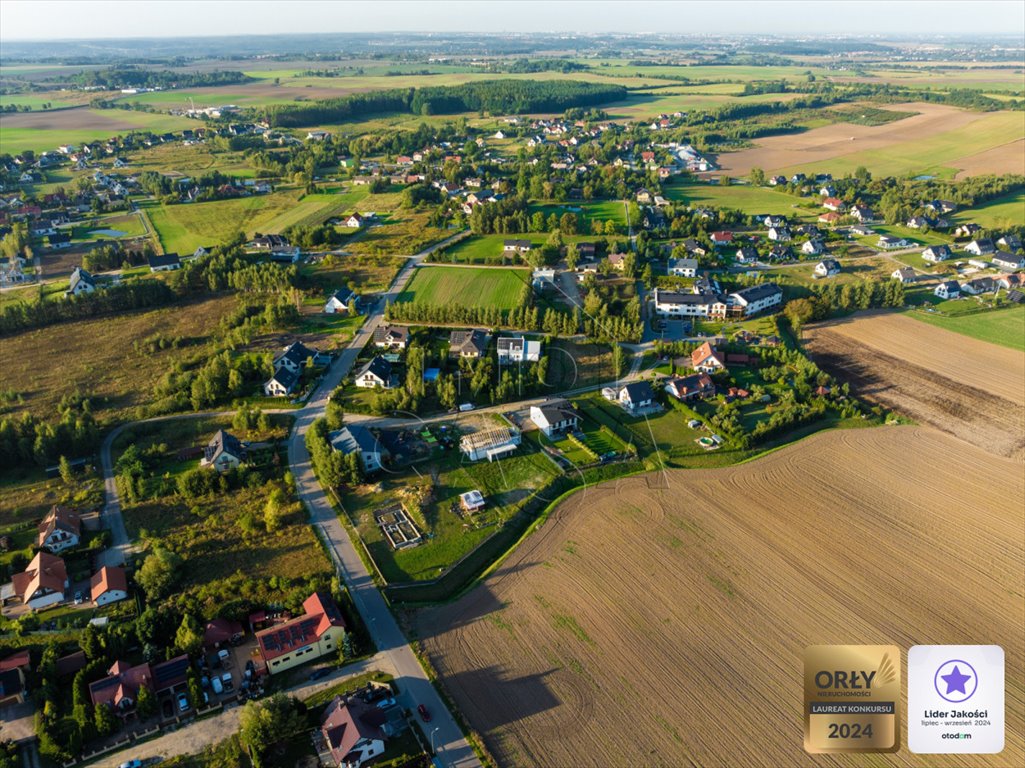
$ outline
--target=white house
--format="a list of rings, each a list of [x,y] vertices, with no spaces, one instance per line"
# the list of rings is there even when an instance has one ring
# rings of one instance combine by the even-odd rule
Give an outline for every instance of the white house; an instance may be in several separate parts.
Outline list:
[[[374,332],[372,339],[374,346],[379,349],[404,349],[408,346],[409,334],[408,329],[403,326],[379,326]]]
[[[497,351],[499,363],[520,362],[535,362],[539,360],[541,352],[541,341],[524,339],[521,335],[517,337],[500,337],[497,341]]]
[[[381,356],[375,356],[355,375],[355,386],[362,388],[371,388],[380,387],[384,389],[391,389],[393,376],[391,364]]]
[[[380,711],[357,698],[347,699],[337,695],[325,711],[320,729],[322,739],[331,756],[331,764],[344,768],[357,768],[383,754],[385,750],[382,728],[374,723],[381,721]]]
[[[345,224],[347,228],[359,229],[364,225],[365,219],[362,215],[355,211],[352,215],[345,219]]]
[[[92,576],[90,583],[90,595],[93,602],[98,607],[122,600],[127,598],[127,581],[124,569],[116,566],[104,566]]]
[[[69,284],[69,288],[65,293],[66,296],[75,296],[90,293],[96,290],[96,285],[95,278],[88,272],[80,267],[76,267],[71,276]]]
[[[991,261],[994,267],[1004,271],[1013,271],[1019,269],[1025,268],[1025,256],[1017,255],[1002,251],[996,251],[991,257]]]
[[[170,254],[158,255],[154,254],[149,256],[148,261],[149,267],[151,272],[171,271],[176,270],[181,268],[181,261],[178,253],[168,253]]]
[[[357,452],[364,470],[369,473],[378,470],[382,467],[384,452],[379,440],[368,429],[357,424],[353,424],[329,434],[329,440],[333,449],[346,455]]]
[[[987,255],[994,252],[996,249],[991,239],[987,238],[970,241],[964,248],[967,253],[978,256]]]
[[[960,297],[960,285],[955,281],[945,281],[938,284],[934,290],[934,295],[943,299],[952,299]]]
[[[15,574],[12,578],[12,590],[11,594],[33,610],[38,610],[64,601],[69,584],[65,563],[62,559],[44,551],[39,551],[23,572]]]
[[[678,258],[669,262],[669,266],[668,273],[673,276],[690,277],[696,277],[698,266],[698,260],[693,258]]]
[[[338,289],[326,302],[323,310],[325,314],[348,314],[350,302],[356,299],[355,293],[347,289]]]
[[[821,254],[825,251],[821,241],[814,239],[810,239],[802,244],[801,249],[803,254],[812,256]]]
[[[914,269],[907,267],[896,269],[891,275],[891,279],[899,280],[903,284],[907,284],[915,282],[916,276]]]
[[[574,431],[579,428],[580,417],[568,401],[561,399],[547,402],[530,408],[530,420],[548,437],[560,433]]]
[[[246,457],[246,449],[242,442],[235,436],[220,428],[215,434],[204,449],[204,454],[199,465],[212,467],[222,474],[239,467]]]
[[[910,247],[914,245],[914,243],[904,238],[886,235],[881,235],[877,242],[877,247],[885,250],[889,250]]]
[[[927,247],[923,250],[922,255],[923,260],[932,263],[937,263],[952,258],[951,248],[947,245],[935,245]]]
[[[57,554],[78,545],[81,538],[81,517],[75,512],[66,508],[54,505],[38,526],[37,546],[53,554]]]
[[[639,382],[633,382],[624,386],[618,391],[617,398],[620,405],[627,411],[632,412],[652,406],[654,399],[654,393],[650,385],[647,381],[641,381]]]
[[[712,373],[725,369],[725,365],[724,356],[707,341],[691,352],[691,367],[696,370],[703,373]]]
[[[786,242],[792,239],[791,233],[789,231],[786,227],[770,227],[767,235],[769,240],[780,242]]]
[[[294,391],[300,380],[300,372],[287,369],[283,367],[276,371],[272,377],[264,384],[264,392],[267,396],[274,397],[283,397],[289,395]]]
[[[834,259],[824,259],[817,264],[814,270],[815,274],[820,277],[830,277],[840,273],[841,270],[839,262]]]

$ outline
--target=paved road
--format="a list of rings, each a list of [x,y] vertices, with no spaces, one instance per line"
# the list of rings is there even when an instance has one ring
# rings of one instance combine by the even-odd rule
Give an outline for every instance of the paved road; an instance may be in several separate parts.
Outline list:
[[[382,594],[378,589],[337,515],[329,498],[314,475],[305,443],[305,434],[314,421],[323,416],[329,396],[351,369],[358,355],[382,321],[384,307],[403,290],[420,262],[431,252],[465,236],[461,233],[416,255],[403,267],[386,293],[382,295],[347,348],[342,351],[306,405],[299,413],[288,444],[289,464],[296,482],[298,495],[307,508],[311,520],[317,527],[378,649],[393,670],[405,705],[412,708],[423,703],[432,714],[429,732],[433,734],[438,756],[443,765],[464,768],[481,765],[456,722],[431,683],[395,620]]]

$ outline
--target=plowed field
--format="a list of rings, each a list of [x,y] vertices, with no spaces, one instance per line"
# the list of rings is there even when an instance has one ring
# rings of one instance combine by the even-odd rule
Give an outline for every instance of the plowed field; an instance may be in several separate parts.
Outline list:
[[[607,484],[574,495],[486,581],[458,602],[426,611],[419,616],[419,633],[444,685],[502,766],[1010,766],[1024,764],[1023,724],[1025,479],[1020,466],[931,430],[909,426],[823,433],[746,465],[717,470],[677,471]],[[802,748],[802,657],[805,646],[821,643],[895,643],[999,643],[1007,652],[1007,745],[1000,755],[942,756],[912,754],[905,747],[893,755],[807,755]]]
[[[1019,351],[974,339],[894,313],[859,314],[820,324],[805,330],[806,347],[819,365],[849,383],[859,396],[875,401],[999,455],[1025,459],[1025,356]]]

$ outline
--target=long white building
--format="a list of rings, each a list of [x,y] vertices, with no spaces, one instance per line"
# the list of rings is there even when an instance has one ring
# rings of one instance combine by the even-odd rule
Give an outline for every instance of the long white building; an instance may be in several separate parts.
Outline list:
[[[727,294],[707,293],[689,293],[656,289],[654,293],[655,309],[658,314],[665,317],[707,317],[719,319],[738,316],[747,317],[779,307],[783,304],[783,292],[777,285],[769,283],[750,287]]]

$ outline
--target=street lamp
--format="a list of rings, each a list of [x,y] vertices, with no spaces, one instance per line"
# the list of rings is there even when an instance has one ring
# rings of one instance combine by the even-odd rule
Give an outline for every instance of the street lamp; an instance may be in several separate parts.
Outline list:
[[[439,725],[432,730],[431,735],[431,750],[432,754],[436,754],[434,743],[434,736],[436,732],[440,729]]]

